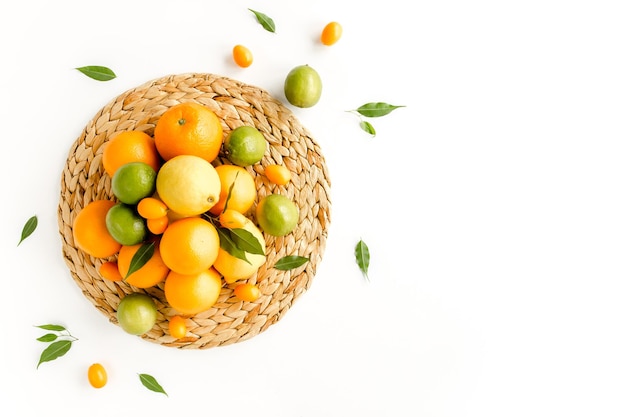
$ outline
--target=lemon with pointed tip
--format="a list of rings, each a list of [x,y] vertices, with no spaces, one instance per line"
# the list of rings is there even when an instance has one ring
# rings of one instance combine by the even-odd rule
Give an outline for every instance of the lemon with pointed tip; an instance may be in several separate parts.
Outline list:
[[[210,209],[219,201],[221,188],[220,178],[212,164],[203,158],[193,155],[178,155],[165,162],[158,172],[156,180],[156,190],[161,200],[173,211],[184,217],[196,216],[206,212]]]
[[[225,282],[229,284],[241,280],[249,278],[255,274],[258,270],[266,261],[266,256],[262,254],[252,253],[245,252],[246,261],[229,253],[226,249],[220,248],[216,259],[213,266],[223,277]],[[263,253],[266,251],[266,241],[261,231],[251,220],[247,219],[241,228],[249,232],[257,240],[261,247]]]

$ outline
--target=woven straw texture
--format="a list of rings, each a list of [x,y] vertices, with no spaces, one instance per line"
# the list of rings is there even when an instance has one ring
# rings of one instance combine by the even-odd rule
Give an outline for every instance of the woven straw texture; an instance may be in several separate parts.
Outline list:
[[[101,109],[87,125],[72,146],[61,176],[61,192],[58,210],[58,220],[64,258],[72,277],[86,298],[113,323],[117,324],[116,310],[121,298],[130,292],[144,292],[153,296],[158,306],[158,321],[151,331],[141,336],[145,340],[180,349],[204,349],[232,344],[252,338],[279,321],[292,305],[311,285],[325,248],[330,220],[330,180],[320,147],[289,109],[263,89],[214,74],[190,73],[167,76],[145,83],[118,96]],[[221,118],[224,134],[241,125],[253,125],[264,134],[269,143],[269,150],[261,162],[247,169],[255,176],[259,199],[270,193],[280,193],[293,199],[300,208],[300,222],[293,232],[283,237],[266,236],[267,261],[248,282],[257,283],[263,295],[255,302],[242,302],[233,295],[234,284],[224,286],[218,301],[211,309],[193,316],[186,316],[189,333],[182,339],[175,339],[168,334],[168,318],[177,313],[167,305],[161,285],[146,289],[137,289],[123,282],[112,282],[100,277],[97,270],[102,263],[113,258],[99,259],[88,256],[73,245],[72,224],[77,213],[91,201],[99,199],[115,199],[111,191],[111,183],[101,164],[103,145],[118,133],[127,130],[140,130],[152,135],[155,123],[163,112],[174,105],[187,101],[195,101],[208,107]],[[292,173],[292,180],[287,186],[277,186],[269,183],[263,175],[265,166],[275,163],[286,165]],[[308,256],[309,262],[295,269],[283,272],[272,267],[277,261],[285,255]]]

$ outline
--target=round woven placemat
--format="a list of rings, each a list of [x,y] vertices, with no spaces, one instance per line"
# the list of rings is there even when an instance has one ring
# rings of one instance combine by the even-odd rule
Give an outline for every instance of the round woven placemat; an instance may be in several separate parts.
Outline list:
[[[163,77],[131,89],[112,100],[99,111],[87,125],[71,147],[61,177],[61,193],[58,208],[58,221],[64,258],[72,277],[83,293],[111,322],[117,324],[116,310],[121,298],[130,292],[145,292],[154,297],[158,308],[157,324],[141,338],[167,346],[189,349],[204,349],[244,341],[264,331],[281,319],[297,298],[309,289],[324,251],[330,220],[330,182],[325,161],[319,146],[290,110],[264,90],[223,76],[201,73],[190,73]],[[195,101],[208,107],[221,118],[224,134],[241,125],[253,125],[263,133],[269,143],[269,149],[260,163],[247,168],[255,178],[259,199],[270,193],[280,193],[294,200],[300,209],[299,224],[293,232],[283,237],[266,236],[267,261],[248,282],[257,283],[263,295],[255,302],[242,302],[233,295],[234,284],[224,285],[218,301],[211,309],[193,316],[187,316],[188,336],[182,339],[175,339],[168,334],[168,318],[177,313],[166,302],[161,285],[146,289],[137,289],[123,282],[113,282],[102,278],[98,272],[99,265],[108,260],[90,257],[74,246],[71,226],[77,213],[91,201],[99,199],[115,199],[111,191],[110,181],[101,164],[103,145],[122,130],[140,130],[152,135],[155,123],[163,112],[174,105],[187,101]],[[270,184],[263,174],[266,166],[273,163],[284,164],[292,173],[292,181],[284,187]],[[307,263],[295,269],[284,271],[273,268],[277,260],[288,255],[297,255],[309,258]]]

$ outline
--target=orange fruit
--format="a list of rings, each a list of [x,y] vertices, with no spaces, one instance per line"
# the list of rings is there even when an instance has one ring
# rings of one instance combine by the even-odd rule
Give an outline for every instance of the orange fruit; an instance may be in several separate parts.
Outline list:
[[[147,227],[150,232],[155,235],[160,235],[165,231],[169,224],[169,217],[167,215],[160,217],[147,219],[146,222]]]
[[[154,197],[146,197],[138,202],[137,207],[137,211],[139,215],[145,219],[153,219],[162,217],[167,215],[168,209],[167,205],[159,199]]]
[[[220,246],[219,236],[215,227],[208,221],[199,217],[191,217],[178,220],[170,224],[161,236],[160,247],[160,253],[164,262],[171,270],[181,274],[196,274],[211,267],[216,260]]]
[[[112,177],[117,169],[124,164],[131,162],[143,162],[149,165],[157,172],[161,163],[154,139],[143,131],[136,131],[132,130],[121,132],[105,143],[102,156],[102,163],[104,168],[108,175]]]
[[[193,315],[209,309],[216,303],[219,297],[222,285],[221,276],[213,267],[194,274],[187,275],[171,271],[166,278],[164,286],[164,294],[167,301],[173,309],[182,314],[189,315]]]
[[[184,102],[171,107],[162,114],[157,121],[154,131],[154,137],[156,148],[163,159],[168,160],[179,155],[195,155],[211,162],[217,157],[223,142],[223,129],[220,120],[214,112],[207,107],[194,102]]]
[[[233,209],[228,208],[219,215],[219,222],[222,227],[232,229],[243,228],[249,220],[245,215]]]
[[[250,50],[246,47],[240,44],[233,46],[232,54],[234,62],[239,66],[243,68],[249,67],[253,61],[253,56]]]
[[[89,367],[87,372],[88,380],[91,386],[98,389],[104,387],[107,382],[107,374],[106,370],[102,364],[98,363],[94,363]]]
[[[158,245],[156,245],[152,257],[139,269],[127,276],[132,258],[143,244],[129,246],[122,246],[118,255],[118,267],[120,275],[126,278],[125,282],[138,288],[148,288],[156,285],[163,281],[169,272],[169,268],[165,264],[162,259]]]
[[[320,40],[322,44],[329,46],[334,44],[341,38],[342,32],[342,27],[338,22],[334,22],[334,21],[327,24],[323,29],[320,36]]]
[[[271,182],[278,185],[286,185],[291,179],[291,173],[288,168],[283,165],[271,164],[273,165],[268,165],[265,169],[265,175],[268,179]]]
[[[99,272],[102,277],[111,281],[121,281],[123,278],[119,271],[118,265],[116,261],[110,261],[102,263],[99,268]]]
[[[235,165],[226,164],[220,165],[215,168],[219,177],[220,183],[220,193],[218,202],[209,210],[212,214],[217,215],[221,214],[225,206],[228,209],[232,209],[245,214],[252,206],[257,197],[257,193],[254,178],[245,168]],[[227,196],[230,192],[230,197]]]
[[[122,246],[112,237],[107,228],[106,221],[106,216],[108,212],[116,203],[110,200],[94,200],[86,205],[75,217],[72,230],[74,243],[77,247],[89,255],[98,258],[107,258],[117,253]]]
[[[171,336],[178,339],[185,337],[187,333],[187,328],[185,319],[182,317],[177,315],[172,317],[168,320],[168,329]]]
[[[235,296],[243,301],[251,302],[255,301],[259,298],[261,294],[260,289],[256,285],[249,283],[243,283],[235,286],[233,292]]]

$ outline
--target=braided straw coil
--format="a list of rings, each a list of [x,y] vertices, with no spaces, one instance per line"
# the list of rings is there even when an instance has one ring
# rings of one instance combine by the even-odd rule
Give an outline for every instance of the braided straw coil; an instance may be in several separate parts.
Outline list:
[[[309,288],[324,251],[330,222],[330,182],[324,158],[318,145],[289,109],[263,89],[221,76],[201,73],[189,73],[163,77],[131,89],[112,100],[95,115],[72,145],[61,178],[61,193],[58,208],[58,221],[64,258],[72,277],[88,300],[113,323],[117,324],[116,311],[121,298],[131,292],[146,292],[155,299],[158,310],[157,324],[141,338],[166,346],[184,349],[203,349],[230,344],[250,339],[280,320],[296,300]],[[148,289],[137,289],[121,281],[115,282],[104,279],[97,273],[101,263],[115,258],[102,259],[94,258],[77,249],[73,243],[72,224],[77,213],[91,201],[99,199],[115,199],[111,191],[111,180],[102,167],[103,145],[120,131],[139,130],[152,135],[156,121],[165,110],[179,103],[190,101],[199,102],[212,110],[221,118],[224,134],[241,125],[253,125],[263,133],[269,143],[269,149],[260,163],[247,168],[255,178],[259,199],[271,193],[280,193],[292,199],[299,206],[300,216],[298,225],[292,233],[282,237],[266,236],[267,261],[248,282],[257,283],[263,295],[254,302],[242,302],[233,295],[234,284],[224,284],[218,301],[211,309],[193,316],[185,316],[188,330],[186,338],[176,339],[168,334],[168,319],[177,313],[166,303],[162,284]],[[292,173],[292,181],[283,187],[272,184],[263,176],[265,166],[277,163],[286,165]],[[285,272],[272,267],[278,260],[286,255],[297,255],[309,258],[308,263]]]

